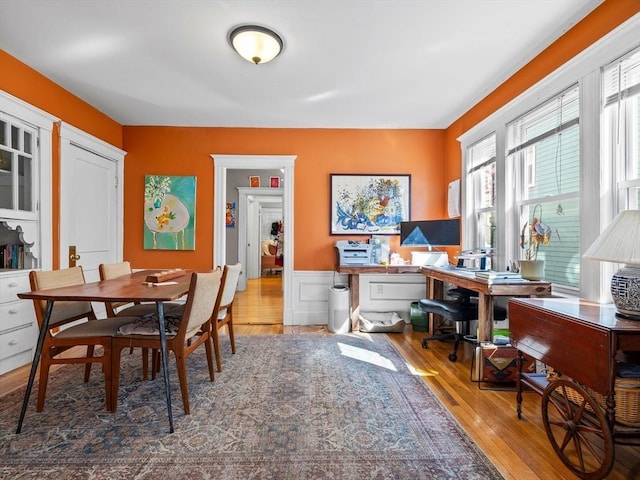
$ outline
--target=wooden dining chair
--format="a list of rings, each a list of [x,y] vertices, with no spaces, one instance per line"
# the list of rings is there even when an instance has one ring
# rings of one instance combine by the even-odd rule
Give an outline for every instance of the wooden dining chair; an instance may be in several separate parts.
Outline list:
[[[155,303],[110,302],[104,302],[108,317],[119,316],[142,316],[156,312],[156,307]],[[101,280],[105,280],[117,278],[125,275],[129,275],[133,273],[130,262],[126,261],[117,263],[100,264],[98,269]]]
[[[141,317],[156,313],[157,309],[155,303],[125,302],[105,302],[105,308],[108,317],[124,316],[135,317]],[[116,263],[100,264],[98,269],[101,280],[107,280],[116,278],[134,273],[129,262],[125,261]],[[142,374],[145,381],[148,377],[148,370],[149,360],[148,349],[142,348],[142,354],[143,370]],[[152,378],[155,378],[156,369],[152,374]],[[131,348],[129,353],[133,354],[133,348]],[[167,305],[165,305],[165,312],[168,311]],[[154,351],[151,355],[155,355]]]
[[[54,364],[85,364],[84,382],[88,382],[92,363],[102,363],[105,385],[106,407],[110,411],[112,390],[111,373],[111,353],[112,337],[116,334],[119,327],[134,320],[131,316],[97,320],[90,302],[76,301],[59,301],[54,303],[45,337],[41,355],[37,405],[38,413],[43,410],[50,367]],[[32,291],[84,284],[85,279],[82,267],[77,266],[71,268],[52,271],[30,271],[29,278]],[[33,300],[38,326],[42,328],[46,310],[47,301]],[[68,353],[61,358],[60,354],[75,346],[87,346],[86,356],[73,356]],[[101,346],[103,351],[101,356],[94,356],[96,346]],[[84,322],[77,323],[80,319]]]
[[[220,347],[219,344],[219,330],[226,325],[228,330],[232,354],[236,353],[233,325],[233,304],[242,267],[240,263],[227,266],[227,275],[223,291],[218,314],[216,317],[212,317],[212,335],[218,373],[222,371]]]
[[[186,367],[186,358],[201,345],[205,346],[210,380],[214,381],[213,354],[211,344],[211,331],[210,318],[218,313],[223,286],[227,271],[226,267],[222,269],[218,267],[215,271],[207,273],[192,273],[190,286],[183,312],[177,319],[177,331],[167,331],[166,340],[167,351],[173,351],[176,359],[177,368],[185,414],[190,414]],[[152,323],[146,319],[142,319],[122,328],[120,334],[114,337],[112,345],[112,365],[113,377],[112,410],[116,411],[117,407],[120,371],[120,360],[122,348],[139,347],[160,350],[160,338],[156,317]],[[165,323],[172,319],[173,314],[166,314]]]

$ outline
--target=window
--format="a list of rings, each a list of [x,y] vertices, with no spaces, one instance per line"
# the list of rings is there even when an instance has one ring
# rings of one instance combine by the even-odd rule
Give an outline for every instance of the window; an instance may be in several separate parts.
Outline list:
[[[640,49],[636,49],[604,68],[603,74],[604,142],[604,152],[616,169],[617,202],[617,210],[632,209],[640,209]]]
[[[610,302],[610,278],[615,269],[611,263],[583,259],[582,254],[621,209],[640,208],[640,46],[638,39],[640,16],[635,16],[505,105],[460,136],[463,158],[461,183],[464,187],[462,209],[463,248],[475,247],[482,238],[482,213],[493,210],[491,245],[495,247],[493,268],[504,270],[515,260],[523,259],[520,237],[524,226],[528,225],[534,214],[552,229],[550,242],[538,249],[538,258],[546,261],[544,279],[552,281],[554,294],[580,297],[595,301]],[[495,138],[495,167],[484,175],[493,186],[493,209],[479,202],[481,161],[476,162],[475,149],[490,138]]]
[[[468,184],[467,193],[473,197],[473,223],[475,242],[474,247],[495,249],[496,245],[495,233],[496,229],[496,213],[495,209],[496,195],[496,135],[492,134],[468,148],[467,159],[468,170],[467,179]]]
[[[575,288],[579,288],[580,256],[580,168],[579,87],[575,85],[517,118],[507,125],[507,141],[506,164],[515,180],[514,193],[517,220],[524,243],[528,240],[528,232],[535,219],[550,228],[551,238],[548,244],[540,246],[537,252],[537,260],[545,260],[545,279],[557,284]]]

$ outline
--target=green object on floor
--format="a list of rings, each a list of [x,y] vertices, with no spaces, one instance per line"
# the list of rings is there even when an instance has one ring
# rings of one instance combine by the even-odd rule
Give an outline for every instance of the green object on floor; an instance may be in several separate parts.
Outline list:
[[[411,302],[410,317],[413,328],[414,331],[427,332],[429,328],[429,316],[427,313],[423,312],[419,305],[419,302]]]
[[[493,331],[493,334],[494,336],[499,335],[509,338],[510,333],[509,329],[496,329],[494,327]]]

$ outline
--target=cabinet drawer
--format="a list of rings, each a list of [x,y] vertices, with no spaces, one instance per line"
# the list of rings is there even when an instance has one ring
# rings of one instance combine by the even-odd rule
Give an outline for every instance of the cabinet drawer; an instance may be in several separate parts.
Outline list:
[[[19,275],[0,276],[0,303],[1,303],[19,300],[16,294],[30,291],[30,288],[28,276],[28,272],[25,272]]]
[[[0,332],[14,329],[23,326],[32,325],[35,321],[35,314],[32,302],[24,300],[0,305]]]
[[[31,327],[24,328],[5,333],[0,335],[0,361],[10,357],[35,348],[37,337],[35,334],[35,329]]]

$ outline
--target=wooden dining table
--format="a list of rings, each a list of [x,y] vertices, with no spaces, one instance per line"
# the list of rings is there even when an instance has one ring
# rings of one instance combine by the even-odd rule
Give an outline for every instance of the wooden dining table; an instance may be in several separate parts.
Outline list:
[[[54,303],[58,301],[122,302],[152,302],[156,304],[160,335],[161,357],[164,379],[170,433],[174,432],[170,387],[170,382],[167,358],[164,306],[165,302],[174,301],[187,294],[190,286],[191,272],[185,271],[185,274],[162,283],[152,284],[146,281],[147,275],[159,274],[160,270],[145,270],[107,280],[64,287],[21,293],[16,296],[22,299],[47,301],[44,318],[39,330],[38,338],[16,433],[21,432],[24,419],[40,358]]]

